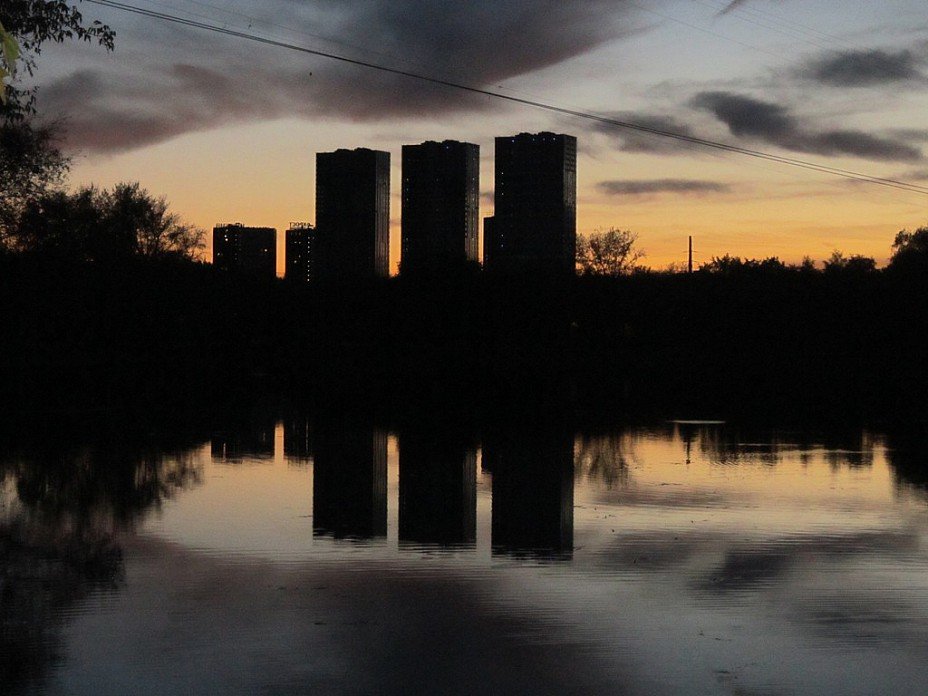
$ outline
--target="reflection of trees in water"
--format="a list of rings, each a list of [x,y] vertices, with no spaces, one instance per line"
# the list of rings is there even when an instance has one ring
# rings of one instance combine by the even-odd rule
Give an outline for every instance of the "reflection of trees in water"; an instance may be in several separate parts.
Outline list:
[[[190,452],[167,456],[153,451],[135,452],[87,449],[72,455],[47,454],[0,465],[0,470],[14,480],[17,498],[30,513],[41,516],[43,525],[54,524],[71,531],[95,530],[106,534],[130,529],[149,510],[158,508],[178,490],[197,484],[201,479],[201,468]]]
[[[826,460],[834,470],[845,468],[871,468],[874,461],[874,449],[875,441],[873,436],[865,431],[863,431],[840,435],[832,435],[824,439],[823,445],[826,450]]]
[[[698,452],[700,457],[713,464],[720,465],[758,464],[775,466],[787,459],[797,458],[803,465],[813,464],[816,460],[823,461],[834,470],[845,468],[867,468],[873,465],[877,438],[866,430],[828,431],[818,434],[802,434],[793,432],[746,428],[735,428],[719,425],[673,424],[672,437],[681,441],[688,461],[692,453]]]
[[[629,434],[609,434],[607,435],[581,435],[576,438],[574,458],[575,475],[579,477],[583,476],[592,481],[601,481],[607,488],[624,487],[628,485],[630,475],[629,470],[629,461],[634,461],[633,442]]]
[[[9,519],[0,524],[0,681],[6,693],[30,691],[44,682],[52,666],[62,658],[63,648],[59,631],[65,622],[68,610],[93,590],[115,588],[122,574],[122,553],[111,537],[90,534],[85,530],[80,533],[63,533],[58,529],[45,527],[34,521],[28,512],[16,509]]]
[[[123,560],[117,534],[133,529],[147,512],[157,509],[178,490],[200,482],[202,469],[190,453],[165,457],[152,451],[137,452],[116,448],[101,449],[91,448],[74,453],[48,452],[0,461],[0,490],[7,491],[0,504],[0,679],[4,692],[32,691],[43,683],[53,665],[61,659],[63,650],[60,631],[69,609],[92,591],[115,590],[123,574]]]
[[[917,493],[923,498],[928,500],[928,433],[918,429],[910,431],[889,432],[886,439],[886,456],[893,473],[894,479],[897,487],[904,488]]]

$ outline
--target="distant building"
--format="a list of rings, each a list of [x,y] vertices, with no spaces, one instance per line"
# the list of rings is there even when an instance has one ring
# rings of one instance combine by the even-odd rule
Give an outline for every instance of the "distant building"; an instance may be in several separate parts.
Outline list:
[[[341,281],[373,277],[387,277],[389,273],[390,197],[390,153],[365,149],[341,149],[334,152],[318,153],[316,160],[316,216],[319,253],[318,260],[319,274],[327,279]]]
[[[308,283],[316,279],[318,274],[317,264],[318,258],[318,237],[315,229],[311,224],[296,222],[290,224],[290,228],[286,231],[285,254],[285,278],[289,281],[294,281]]]
[[[402,273],[411,273],[440,270],[478,260],[479,164],[479,145],[454,141],[430,142],[417,145],[404,145],[402,151]]]
[[[276,277],[276,229],[263,227],[247,227],[240,223],[216,225],[213,230],[213,264],[221,269],[271,277]]]
[[[577,139],[573,136],[543,132],[495,138],[495,216],[486,219],[484,233],[484,264],[489,271],[533,271],[551,273],[573,273],[575,268]]]

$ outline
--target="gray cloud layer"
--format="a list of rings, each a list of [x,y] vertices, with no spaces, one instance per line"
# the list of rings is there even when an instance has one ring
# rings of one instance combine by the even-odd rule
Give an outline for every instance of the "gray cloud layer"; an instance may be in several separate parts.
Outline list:
[[[622,151],[638,153],[671,154],[693,149],[695,146],[687,142],[603,123],[597,123],[593,126],[594,130],[616,139],[619,147]],[[623,122],[632,123],[654,129],[690,136],[695,135],[689,125],[682,120],[671,116],[623,111],[606,114],[609,118]]]
[[[680,179],[669,179],[641,180],[619,180],[603,181],[598,184],[599,190],[610,195],[650,195],[666,193],[689,194],[722,193],[730,190],[730,185],[706,180]]]
[[[357,120],[425,116],[463,110],[495,109],[496,102],[434,85],[309,56],[245,44],[242,40],[159,25],[156,20],[140,20],[127,28],[125,15],[104,18],[118,28],[116,58],[130,45],[129,58],[81,70],[40,90],[44,113],[67,115],[69,144],[98,152],[117,152],[163,141],[177,135],[245,120],[291,116],[329,116]],[[502,80],[558,64],[636,29],[626,0],[538,0],[530,4],[515,0],[477,0],[466,3],[447,3],[430,0],[373,0],[359,4],[325,0],[302,4],[279,0],[251,5],[251,15],[289,26],[313,26],[335,37],[351,37],[351,45],[317,36],[295,38],[293,42],[479,86],[495,85]],[[265,25],[255,21],[253,31],[260,33]],[[130,58],[133,51],[149,63]]]
[[[922,80],[924,76],[921,70],[923,59],[910,49],[892,52],[881,50],[864,50],[862,51],[848,51],[830,54],[811,61],[804,67],[803,71],[817,81],[827,85],[839,87],[866,87],[870,86]]]
[[[805,127],[784,106],[731,92],[700,92],[691,101],[692,106],[711,113],[725,124],[733,135],[761,141],[792,151],[832,156],[852,156],[871,160],[913,162],[923,159],[922,151],[905,139],[887,136],[876,136],[862,131],[849,129],[816,130]]]

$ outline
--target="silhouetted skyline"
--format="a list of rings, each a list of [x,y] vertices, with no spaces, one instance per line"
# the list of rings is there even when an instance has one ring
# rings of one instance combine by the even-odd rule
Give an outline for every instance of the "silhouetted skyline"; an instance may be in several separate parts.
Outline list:
[[[316,218],[302,173],[312,166],[312,151],[349,143],[393,152],[393,191],[400,191],[399,142],[453,139],[473,141],[489,155],[495,136],[520,130],[572,132],[582,138],[579,232],[618,226],[638,231],[652,268],[684,259],[687,234],[701,239],[697,264],[724,253],[745,257],[776,256],[788,262],[825,255],[836,248],[885,260],[890,252],[886,240],[896,230],[926,223],[921,197],[848,185],[829,177],[731,157],[715,157],[684,143],[604,127],[268,48],[253,50],[238,40],[174,25],[166,52],[159,22],[94,6],[84,13],[119,28],[114,61],[82,46],[56,46],[43,53],[39,77],[39,111],[68,120],[68,147],[87,155],[74,159],[73,184],[110,184],[132,177],[165,196],[185,218],[207,229],[222,217],[286,228],[289,221]],[[724,14],[706,4],[658,0],[646,7],[613,0],[591,6],[573,1],[544,4],[544,10],[527,12],[523,0],[450,6],[445,3],[343,3],[325,13],[312,4],[230,0],[230,4],[200,10],[212,23],[271,36],[289,28],[292,41],[390,65],[454,77],[468,83],[638,123],[924,184],[926,175],[923,129],[926,28],[922,0],[887,0],[850,14],[833,0],[811,3],[746,0]],[[391,271],[399,260],[399,199],[395,197]],[[481,180],[492,180],[492,158],[484,158]],[[361,38],[347,35],[346,27],[357,27]],[[302,36],[309,26],[318,40]],[[236,173],[249,173],[247,186]]]
[[[573,273],[575,264],[577,203],[576,198],[577,141],[574,136],[545,132],[496,138],[495,216],[486,219],[483,250],[484,266],[494,272]],[[323,279],[342,281],[389,276],[389,153],[360,148],[317,154],[316,191],[317,225],[292,223],[286,234],[285,278],[307,282]],[[479,185],[480,151],[476,144],[447,140],[402,146],[402,273],[436,273],[479,260]],[[242,261],[228,262],[227,241],[231,235],[239,250],[245,237],[226,226],[214,230],[214,263],[223,268],[249,269],[253,264],[239,251]]]

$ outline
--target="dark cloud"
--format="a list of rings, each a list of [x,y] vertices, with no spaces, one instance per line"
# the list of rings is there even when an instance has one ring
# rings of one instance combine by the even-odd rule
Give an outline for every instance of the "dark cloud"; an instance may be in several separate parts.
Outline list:
[[[861,87],[921,80],[925,77],[919,68],[923,60],[910,50],[892,52],[881,50],[862,50],[834,53],[817,59],[807,64],[803,71],[817,81],[828,85],[842,87]]]
[[[401,117],[430,117],[444,113],[498,108],[498,102],[444,87],[316,57],[251,45],[241,40],[116,15],[103,17],[118,29],[116,61],[100,62],[91,69],[81,69],[41,90],[43,112],[68,118],[70,145],[100,152],[126,150],[163,141],[176,135],[242,121],[281,117],[333,117],[362,121]],[[236,8],[253,18],[250,31],[261,33],[269,26],[314,26],[321,35],[299,35],[292,43],[314,46],[335,53],[475,85],[494,87],[503,80],[555,65],[636,30],[632,8],[623,0],[539,0],[529,5],[519,0],[481,0],[458,4],[424,0],[374,0],[359,4],[330,0],[301,4],[280,0],[262,3],[241,1]],[[351,44],[333,37],[350,37]]]
[[[687,142],[659,135],[613,125],[597,121],[593,127],[593,130],[615,138],[620,149],[627,152],[661,154],[674,154],[679,152],[692,150],[695,146]],[[623,111],[607,114],[608,118],[626,123],[630,123],[652,129],[690,136],[694,135],[689,125],[671,116]]]
[[[911,144],[910,139],[890,136],[876,136],[859,130],[843,129],[817,131],[805,127],[784,106],[729,92],[701,92],[691,102],[692,106],[709,112],[726,124],[733,135],[766,142],[788,150],[831,156],[852,156],[871,160],[912,162],[924,159],[921,150]]]
[[[723,183],[704,180],[680,179],[655,179],[653,180],[614,180],[600,182],[597,186],[600,191],[612,195],[650,195],[666,193],[689,194],[699,195],[709,193],[723,193],[730,190],[730,185]]]
[[[907,140],[919,142],[928,142],[928,130],[921,129],[901,128],[893,129],[888,132],[894,137]]]

